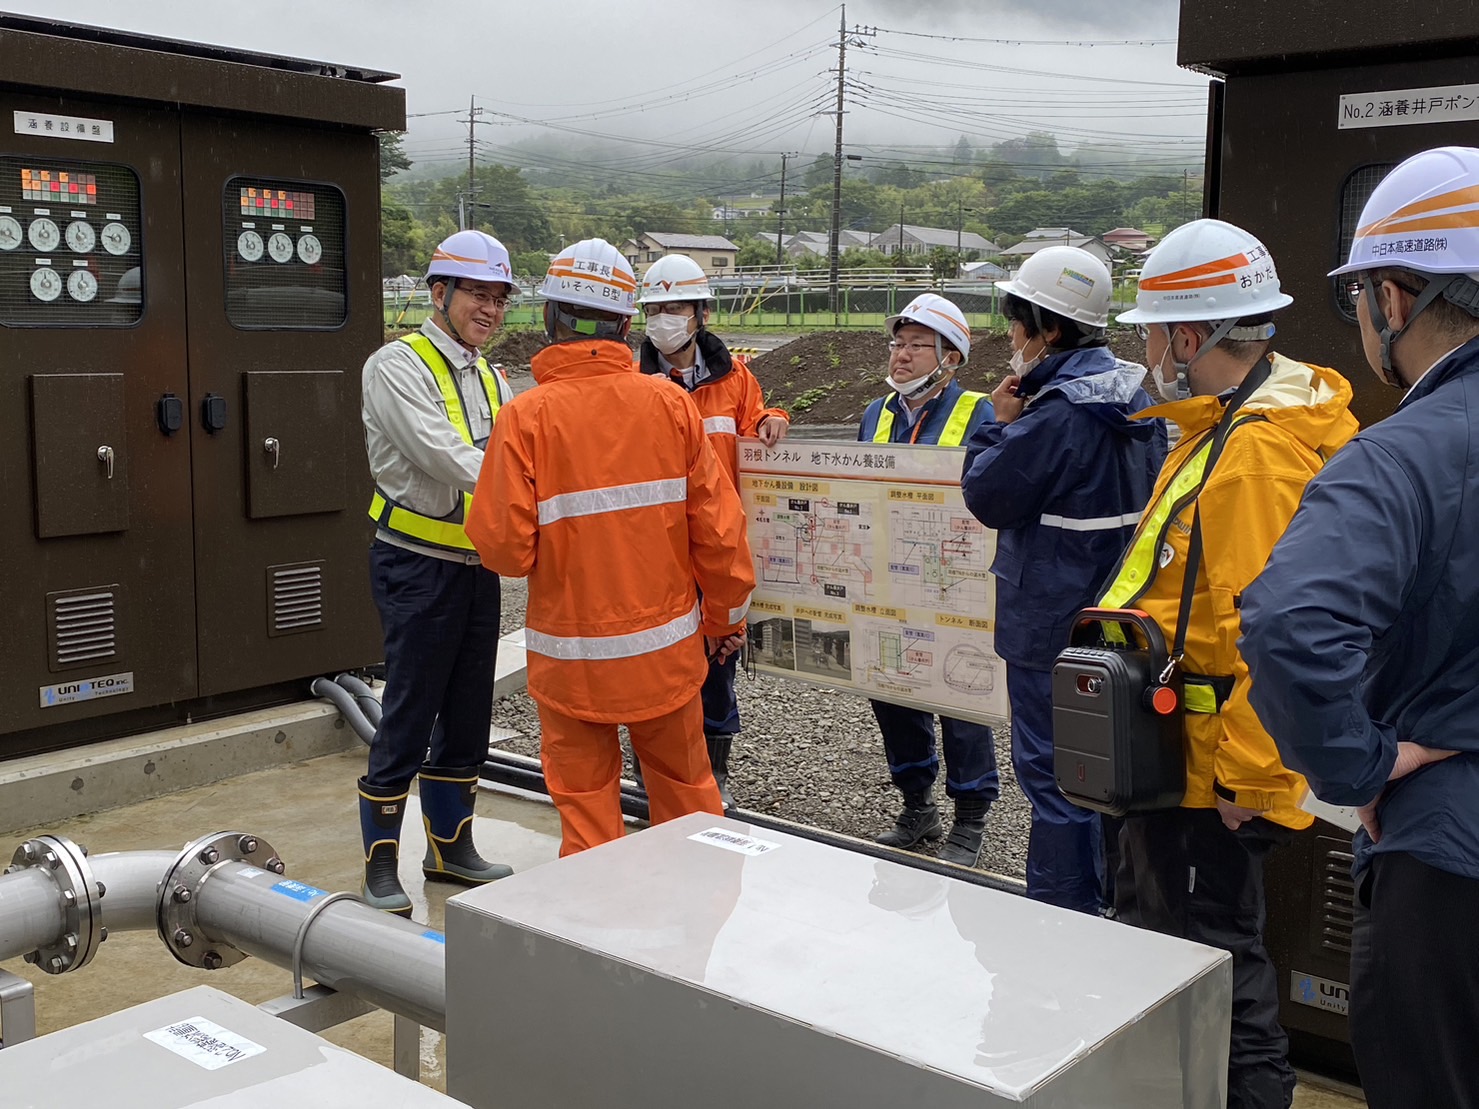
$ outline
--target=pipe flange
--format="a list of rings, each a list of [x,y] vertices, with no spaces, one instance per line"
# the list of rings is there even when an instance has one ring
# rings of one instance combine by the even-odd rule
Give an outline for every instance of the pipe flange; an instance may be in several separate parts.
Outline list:
[[[42,869],[55,883],[62,906],[65,925],[63,933],[54,943],[42,946],[25,958],[48,974],[62,974],[84,967],[92,960],[103,937],[100,901],[104,892],[94,878],[85,849],[66,837],[55,835],[42,835],[23,844],[15,852],[10,870]]]
[[[213,870],[226,863],[241,863],[275,874],[284,874],[285,867],[274,848],[258,836],[240,832],[220,832],[200,838],[187,845],[166,872],[159,888],[157,904],[158,935],[178,961],[196,968],[214,970],[243,961],[248,955],[229,944],[208,940],[199,925],[197,909],[202,885]]]

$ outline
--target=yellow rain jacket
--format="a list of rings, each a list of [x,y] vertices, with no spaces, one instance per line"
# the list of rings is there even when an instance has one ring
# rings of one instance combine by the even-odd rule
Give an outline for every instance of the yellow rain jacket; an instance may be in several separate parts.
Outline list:
[[[1306,485],[1333,452],[1354,436],[1359,426],[1349,411],[1352,386],[1334,370],[1297,363],[1275,353],[1268,379],[1249,396],[1200,495],[1156,517],[1164,492],[1184,466],[1194,463],[1223,414],[1225,398],[1206,396],[1153,406],[1135,415],[1139,419],[1163,418],[1177,422],[1182,435],[1162,468],[1139,529],[1165,529],[1160,543],[1141,543],[1141,530],[1104,591],[1103,604],[1141,609],[1154,619],[1170,645],[1175,633],[1195,505],[1199,506],[1203,553],[1192,604],[1182,669],[1188,676],[1186,727],[1187,788],[1182,807],[1214,808],[1218,794],[1238,805],[1260,812],[1271,821],[1295,829],[1307,828],[1314,819],[1298,807],[1306,789],[1304,777],[1282,765],[1277,749],[1248,702],[1249,672],[1237,649],[1242,591],[1257,577],[1294,514]]]

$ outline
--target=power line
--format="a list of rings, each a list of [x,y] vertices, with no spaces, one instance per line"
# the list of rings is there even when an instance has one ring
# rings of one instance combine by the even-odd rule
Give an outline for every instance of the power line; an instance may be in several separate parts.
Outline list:
[[[1141,47],[1173,45],[1178,41],[1174,39],[1118,39],[1048,40],[1017,38],[987,38],[933,34],[878,27],[869,28],[876,33],[930,39],[941,41],[975,43],[1016,46],[1111,47]]]

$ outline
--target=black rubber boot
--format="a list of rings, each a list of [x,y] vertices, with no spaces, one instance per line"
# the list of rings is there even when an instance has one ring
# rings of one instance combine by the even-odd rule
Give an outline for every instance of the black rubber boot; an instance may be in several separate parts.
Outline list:
[[[632,755],[633,775],[633,779],[638,789],[644,797],[646,796],[645,782],[640,761],[634,749]]]
[[[397,915],[409,917],[413,906],[398,878],[399,837],[408,794],[404,792],[394,795],[368,789],[364,777],[359,780],[359,807],[365,858],[365,870],[361,895],[371,907]]]
[[[945,844],[938,855],[939,860],[967,867],[975,867],[978,863],[983,844],[989,802],[978,799],[959,798],[955,804],[955,818]]]
[[[712,771],[721,796],[722,807],[727,813],[735,808],[734,799],[728,788],[728,761],[732,748],[733,736],[728,734],[707,734],[706,739],[707,751]]]
[[[911,848],[925,840],[938,840],[944,832],[938,808],[925,794],[905,795],[903,809],[896,819],[894,828],[876,838],[875,842],[881,845],[903,849]]]
[[[488,883],[511,875],[514,871],[509,866],[484,860],[476,850],[472,834],[474,807],[479,778],[477,768],[443,768],[424,766],[420,774],[420,797],[427,838],[427,851],[423,865],[423,873],[427,878],[474,886]]]

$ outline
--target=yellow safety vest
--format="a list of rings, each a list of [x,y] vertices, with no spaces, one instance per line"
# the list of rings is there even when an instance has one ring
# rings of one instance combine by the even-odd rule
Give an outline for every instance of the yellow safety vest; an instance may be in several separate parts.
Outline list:
[[[962,445],[971,418],[977,405],[987,398],[987,394],[966,390],[962,390],[941,433],[936,445],[943,447],[957,447]],[[872,441],[883,443],[890,442],[895,418],[885,401],[881,408],[879,419]],[[929,417],[922,415],[919,426]]]
[[[1169,527],[1198,496],[1207,479],[1207,466],[1216,429],[1209,431],[1183,461],[1152,508],[1143,515],[1131,542],[1097,603],[1099,607],[1115,609],[1130,608],[1148,591],[1161,566],[1159,557]],[[1184,702],[1188,711],[1215,715],[1232,679],[1184,674]],[[1105,636],[1111,643],[1123,644],[1125,638],[1119,624],[1104,622]],[[1264,418],[1257,415],[1248,415],[1235,420],[1228,432],[1229,436],[1243,423]]]
[[[380,528],[417,544],[464,553],[475,550],[463,527],[472,496],[463,492],[453,510],[444,517],[427,516],[394,502],[376,487],[368,513]],[[461,392],[450,364],[427,335],[417,333],[398,339],[411,348],[431,373],[438,386],[449,421],[468,445],[475,445]],[[476,364],[481,385],[489,404],[491,420],[495,420],[501,403],[497,380],[481,355]]]

